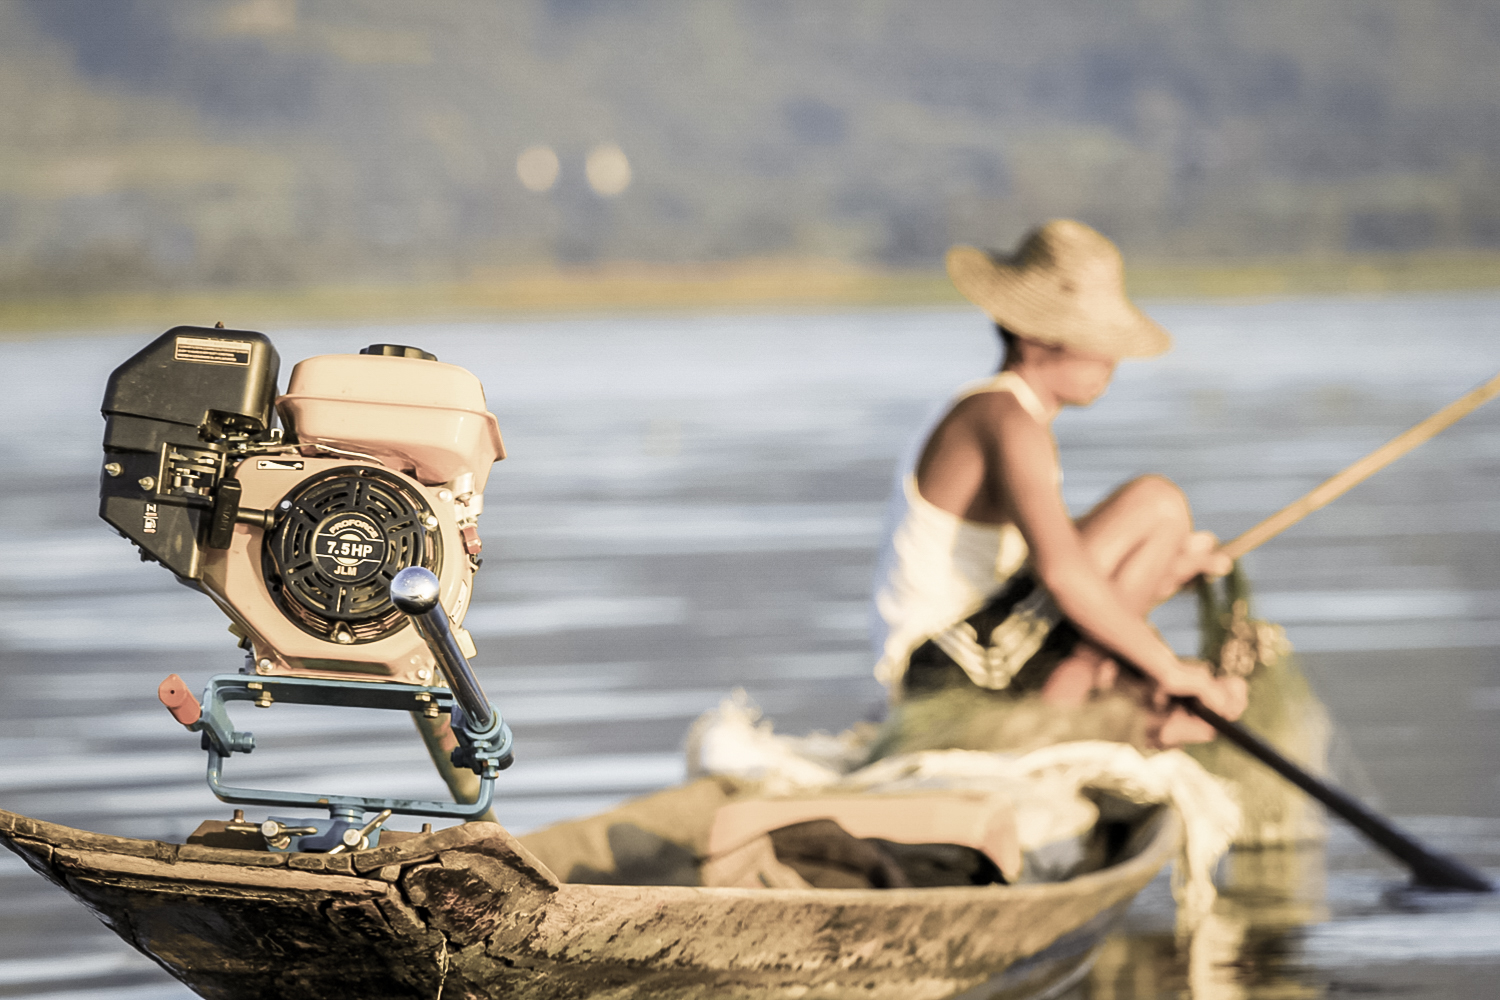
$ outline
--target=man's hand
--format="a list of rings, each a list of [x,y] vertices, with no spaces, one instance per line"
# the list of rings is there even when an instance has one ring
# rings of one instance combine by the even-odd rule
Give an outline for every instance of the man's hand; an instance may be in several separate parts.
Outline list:
[[[1199,575],[1215,578],[1225,576],[1231,571],[1233,564],[1229,556],[1220,550],[1218,537],[1207,529],[1191,532],[1186,538],[1178,563],[1178,573],[1185,582]]]
[[[1177,671],[1165,679],[1159,679],[1153,698],[1153,706],[1159,714],[1161,726],[1153,732],[1153,742],[1164,748],[1211,741],[1218,734],[1211,725],[1173,702],[1174,698],[1196,698],[1207,707],[1230,720],[1238,718],[1248,705],[1248,686],[1242,677],[1214,677],[1201,660],[1181,660]]]
[[[1163,588],[1157,595],[1158,602],[1167,600],[1200,575],[1211,579],[1225,576],[1232,570],[1233,562],[1219,547],[1218,538],[1211,531],[1195,531],[1188,535],[1178,556],[1164,577]]]
[[[1190,549],[1201,546],[1203,553],[1200,574],[1210,578],[1218,578],[1229,574],[1233,568],[1233,561],[1229,555],[1222,551],[1217,536],[1211,531],[1197,531],[1190,535],[1187,545]]]
[[[1213,677],[1205,662],[1195,659],[1180,659],[1178,669],[1166,677],[1158,678],[1158,687],[1155,698],[1157,707],[1164,708],[1172,697],[1196,697],[1206,706],[1228,719],[1233,720],[1242,714],[1248,703],[1248,686],[1242,677]]]

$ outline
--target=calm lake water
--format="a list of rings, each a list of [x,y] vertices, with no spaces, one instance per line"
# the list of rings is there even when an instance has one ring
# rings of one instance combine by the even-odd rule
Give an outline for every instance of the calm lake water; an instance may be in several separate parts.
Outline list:
[[[515,729],[519,763],[501,777],[496,813],[515,832],[599,809],[682,778],[681,740],[691,720],[739,684],[785,732],[840,729],[879,708],[883,694],[869,674],[865,603],[892,470],[918,430],[957,384],[992,371],[998,351],[986,324],[969,310],[270,330],[285,363],[383,340],[416,344],[481,376],[511,455],[492,475],[483,523],[487,554],[470,618],[483,683]],[[110,532],[96,516],[100,399],[107,372],[161,330],[1,344],[0,350],[0,807],[100,832],[181,839],[201,821],[229,815],[203,784],[203,753],[155,701],[158,680],[177,671],[194,686],[241,663],[220,613]],[[1425,839],[1500,876],[1500,410],[1494,403],[1248,559],[1265,615],[1282,622],[1338,723],[1340,778]],[[1180,344],[1166,359],[1126,363],[1105,400],[1059,420],[1068,502],[1080,513],[1125,477],[1152,470],[1182,483],[1202,525],[1230,537],[1500,369],[1500,295],[1461,296],[1152,305]],[[1226,861],[1217,913],[1192,942],[1173,941],[1170,894],[1163,878],[1143,895],[1074,998],[1486,997],[1500,980],[1500,905],[1486,900],[1430,901],[1400,895],[1401,871],[1336,823],[1326,849],[1243,854]],[[0,999],[177,1000],[191,995],[6,852],[0,852]],[[431,794],[439,787],[406,719],[283,707],[253,717],[260,750],[233,765],[245,782],[350,793]],[[1159,621],[1181,651],[1194,650],[1190,607],[1168,605]],[[257,327],[252,317],[222,316],[228,326]]]

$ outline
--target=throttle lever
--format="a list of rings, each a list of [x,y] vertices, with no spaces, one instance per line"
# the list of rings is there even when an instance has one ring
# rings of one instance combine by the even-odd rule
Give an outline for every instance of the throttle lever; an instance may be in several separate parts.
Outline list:
[[[440,602],[440,582],[432,572],[420,566],[412,566],[401,570],[392,579],[389,592],[396,607],[410,617],[413,625],[432,653],[458,705],[452,728],[461,745],[453,752],[453,764],[468,768],[483,777],[493,777],[512,763],[512,734],[500,714],[486,697],[476,675],[457,643],[446,612]]]

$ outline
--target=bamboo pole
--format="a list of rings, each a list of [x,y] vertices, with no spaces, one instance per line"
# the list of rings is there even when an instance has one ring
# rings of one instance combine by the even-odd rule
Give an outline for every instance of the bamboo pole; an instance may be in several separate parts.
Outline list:
[[[1433,437],[1500,393],[1500,373],[1492,379],[1461,397],[1352,464],[1305,495],[1222,546],[1220,550],[1234,559],[1238,559],[1316,510],[1320,509],[1378,471]]]

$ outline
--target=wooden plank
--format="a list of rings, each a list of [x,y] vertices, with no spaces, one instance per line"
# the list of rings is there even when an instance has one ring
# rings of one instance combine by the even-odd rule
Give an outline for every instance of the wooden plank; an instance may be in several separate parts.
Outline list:
[[[166,882],[212,884],[245,888],[296,891],[314,891],[365,898],[385,896],[389,888],[386,883],[354,877],[283,869],[251,868],[234,865],[192,862],[164,863],[149,859],[109,853],[60,849],[53,853],[53,864],[70,872],[88,877],[129,877],[144,878]]]

